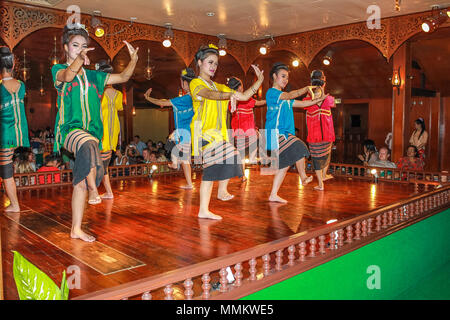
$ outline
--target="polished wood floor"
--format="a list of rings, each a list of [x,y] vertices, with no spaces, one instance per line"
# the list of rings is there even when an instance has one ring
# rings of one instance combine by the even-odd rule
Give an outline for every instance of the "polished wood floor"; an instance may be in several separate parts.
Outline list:
[[[141,179],[112,182],[116,198],[95,206],[87,206],[83,226],[99,239],[94,250],[81,241],[69,239],[66,233],[71,224],[71,187],[23,191],[19,195],[23,212],[19,215],[6,215],[0,210],[5,299],[18,299],[12,271],[13,256],[11,251],[15,249],[47,274],[59,285],[63,271],[70,266],[77,266],[81,272],[80,289],[71,289],[70,298],[93,291],[179,268],[248,248],[322,225],[332,219],[343,220],[395,202],[413,195],[416,191],[414,185],[386,183],[375,184],[365,181],[336,178],[327,182],[325,192],[314,191],[315,180],[307,186],[302,186],[296,173],[288,173],[279,194],[290,202],[285,205],[274,205],[267,202],[273,177],[260,175],[258,171],[247,171],[250,179],[244,184],[238,178],[230,180],[229,191],[236,197],[228,202],[217,200],[217,184],[214,188],[210,209],[224,217],[222,221],[201,220],[196,217],[199,203],[199,177],[194,177],[194,190],[184,190],[178,187],[184,182],[181,176],[171,177],[160,177],[154,180]],[[117,269],[110,272],[100,270],[98,261],[110,262],[125,257]],[[2,203],[6,202],[6,195],[0,195]],[[111,250],[117,255],[111,258]]]

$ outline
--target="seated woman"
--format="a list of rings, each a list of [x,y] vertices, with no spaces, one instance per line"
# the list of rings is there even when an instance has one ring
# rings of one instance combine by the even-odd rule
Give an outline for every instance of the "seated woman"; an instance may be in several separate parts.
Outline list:
[[[378,152],[376,148],[375,144],[373,140],[368,139],[363,142],[363,155],[358,155],[358,159],[362,161],[364,166],[369,166],[373,162],[378,160],[379,158]]]
[[[419,156],[419,155],[418,151],[416,147],[412,145],[409,145],[407,151],[407,156],[399,159],[396,164],[399,169],[406,170],[423,170],[424,166],[424,162],[423,161]]]

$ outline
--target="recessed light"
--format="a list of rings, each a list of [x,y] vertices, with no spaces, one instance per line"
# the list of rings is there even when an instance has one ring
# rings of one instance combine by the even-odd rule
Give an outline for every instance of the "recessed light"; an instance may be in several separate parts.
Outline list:
[[[215,14],[215,12],[208,12],[205,14],[209,17],[213,17]]]

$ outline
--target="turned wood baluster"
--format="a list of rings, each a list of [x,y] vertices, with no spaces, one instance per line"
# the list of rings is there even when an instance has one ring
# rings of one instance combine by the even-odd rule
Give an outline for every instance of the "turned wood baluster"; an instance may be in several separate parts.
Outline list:
[[[257,262],[255,258],[252,258],[249,262],[250,270],[249,268],[250,275],[249,280],[253,281],[257,280],[256,273],[257,273],[257,269],[256,268]]]
[[[275,267],[277,271],[283,270],[282,269],[282,260],[283,254],[282,250],[277,250],[276,253],[276,257],[275,262],[276,260],[276,265]]]
[[[241,263],[237,263],[234,268],[236,272],[235,273],[235,281],[234,285],[237,287],[241,286],[242,282],[243,275],[242,270],[243,268]]]
[[[424,210],[424,206],[423,199],[420,199],[420,214],[423,214]]]
[[[342,229],[340,229],[336,232],[338,232],[338,247],[340,247],[344,246],[344,230]]]
[[[394,211],[390,210],[388,212],[388,225],[391,226],[393,225],[393,212]]]
[[[353,229],[351,225],[350,225],[346,227],[347,232],[346,233],[347,238],[346,242],[349,243],[353,242]]]
[[[211,279],[209,275],[209,273],[204,273],[202,277],[202,287],[203,291],[202,298],[205,299],[209,299],[210,295],[210,290],[211,286],[209,283]]]
[[[299,261],[305,261],[306,251],[306,244],[305,242],[301,242],[299,245]]]
[[[384,212],[382,218],[382,227],[383,229],[387,228],[387,212]]]
[[[394,208],[394,222],[393,220],[394,225],[398,223],[399,219],[398,220],[399,215],[399,211],[397,207],[395,210]]]
[[[317,242],[315,238],[313,238],[309,240],[309,245],[310,243],[309,247],[310,251],[309,257],[314,257],[316,256],[315,251],[316,253],[316,244]]]
[[[325,246],[326,245],[325,242],[325,237],[326,239],[325,235],[320,235],[319,238],[319,250],[320,254],[325,254],[326,251]]]
[[[433,198],[433,207],[434,209],[438,207],[438,195],[434,195]]]
[[[381,220],[382,216],[380,215],[379,214],[376,218],[376,229],[375,227],[376,232],[380,232],[381,230]]]
[[[372,228],[373,218],[370,218],[366,221],[368,221],[367,230],[368,234],[373,233]]]
[[[164,300],[173,300],[173,289],[171,284],[167,285],[166,285],[164,290],[165,296]]]
[[[367,237],[368,233],[367,231],[367,227],[368,223],[367,220],[363,220],[361,224],[362,224],[362,231],[361,236],[363,237]]]
[[[410,203],[409,206],[409,217],[412,218],[413,218],[415,214],[414,207],[414,203]]]
[[[355,225],[355,235],[354,240],[360,240],[361,238],[361,224],[362,223],[358,222]]]
[[[268,276],[270,273],[270,256],[271,255],[267,254],[262,257],[263,263],[263,268],[264,276]]]
[[[289,252],[288,259],[288,264],[289,266],[293,266],[295,264],[294,259],[295,261],[295,247],[296,246],[292,245],[288,247],[288,254]]]
[[[427,213],[428,211],[428,197],[424,199],[424,212]]]
[[[192,300],[193,298],[194,291],[192,290],[193,286],[193,282],[191,278],[189,278],[185,280],[183,284],[184,284],[185,292],[184,290],[185,299],[188,300]]]
[[[335,231],[334,231],[329,234],[330,240],[330,250],[335,250],[336,248],[336,235]]]
[[[414,212],[416,216],[420,214],[419,205],[419,201],[416,200],[415,203],[415,210]]]
[[[146,292],[144,292],[141,297],[142,300],[152,300],[152,296],[150,292],[148,291]]]
[[[221,283],[220,289],[219,291],[223,293],[226,292],[227,292],[228,288],[227,272],[226,268],[221,268],[219,272],[220,278],[220,285]]]

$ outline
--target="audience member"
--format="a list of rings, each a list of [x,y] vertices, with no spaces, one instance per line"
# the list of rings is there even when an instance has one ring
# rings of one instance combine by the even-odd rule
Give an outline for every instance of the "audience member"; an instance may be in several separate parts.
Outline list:
[[[379,159],[371,161],[368,162],[369,167],[370,166],[386,168],[395,168],[397,167],[395,163],[388,160],[390,156],[389,149],[386,147],[382,147],[379,151]]]
[[[52,154],[45,157],[45,165],[38,170],[37,172],[42,172],[57,171],[61,170],[59,168],[61,164],[61,158],[54,154]],[[45,175],[39,175],[39,183],[42,184],[52,183],[52,174],[49,174]],[[53,183],[59,183],[60,181],[60,173],[56,173],[53,175],[54,179]]]
[[[368,166],[370,161],[372,162],[378,160],[378,153],[375,144],[373,140],[368,139],[363,142],[363,155],[358,155],[358,159],[362,161],[364,166]]]
[[[416,147],[412,145],[410,145],[407,150],[407,154],[406,156],[399,159],[396,164],[399,169],[406,170],[423,170],[424,166],[424,162],[423,161],[419,156],[418,151]]]

